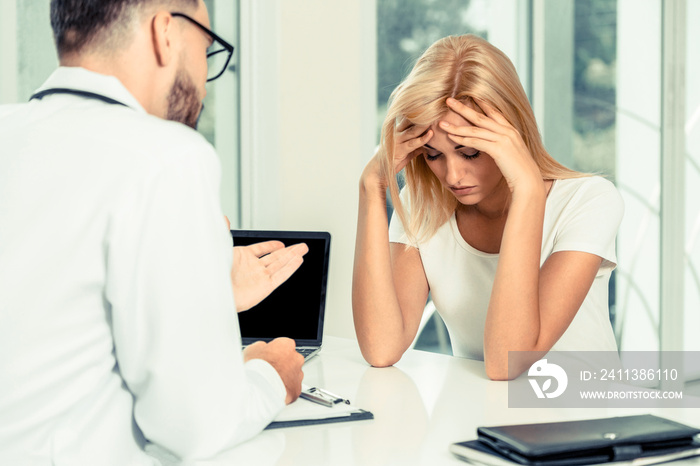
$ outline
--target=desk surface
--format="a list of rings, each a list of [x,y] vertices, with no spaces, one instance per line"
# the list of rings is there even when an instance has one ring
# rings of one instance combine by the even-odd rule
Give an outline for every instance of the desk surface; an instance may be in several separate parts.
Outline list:
[[[609,408],[543,409],[508,408],[507,383],[490,381],[485,374],[483,362],[412,350],[407,352],[399,363],[389,368],[372,368],[364,361],[355,340],[328,337],[320,354],[307,362],[304,367],[304,384],[320,386],[350,399],[354,405],[374,412],[374,420],[264,431],[260,436],[226,453],[226,464],[287,465],[363,465],[466,465],[447,451],[451,443],[475,438],[477,426],[559,421],[651,413],[694,426],[700,426],[700,409],[613,409]],[[700,458],[671,463],[700,465]]]

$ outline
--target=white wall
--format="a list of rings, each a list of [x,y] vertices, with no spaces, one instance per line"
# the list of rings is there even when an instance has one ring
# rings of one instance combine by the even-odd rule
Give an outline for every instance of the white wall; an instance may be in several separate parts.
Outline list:
[[[246,38],[259,38],[254,55],[242,63],[241,80],[252,70],[243,67],[259,68],[260,73],[250,73],[256,82],[242,81],[243,124],[241,137],[244,192],[244,228],[329,231],[332,236],[325,334],[354,338],[351,305],[351,286],[356,223],[359,174],[374,150],[376,83],[376,6],[374,1],[280,0],[242,2],[242,28],[241,47],[246,47]],[[250,111],[251,120],[246,122],[246,111]]]
[[[618,0],[617,61],[617,185],[625,201],[625,214],[618,236],[618,258],[617,295],[618,325],[623,325],[621,350],[659,350],[658,332],[660,292],[659,285],[659,261],[660,159],[661,137],[660,133],[661,99],[661,4],[657,1]]]

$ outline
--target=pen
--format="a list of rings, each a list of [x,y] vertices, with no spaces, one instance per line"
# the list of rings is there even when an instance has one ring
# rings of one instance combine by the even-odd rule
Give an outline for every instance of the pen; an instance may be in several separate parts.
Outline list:
[[[332,407],[335,403],[333,401],[328,399],[325,395],[315,388],[309,388],[309,389],[301,392],[300,397],[327,407]]]
[[[324,389],[317,388],[316,390],[317,390],[325,395],[330,397],[333,398],[333,403],[337,403],[344,402],[347,404],[350,404],[350,400],[346,399],[343,398]]]

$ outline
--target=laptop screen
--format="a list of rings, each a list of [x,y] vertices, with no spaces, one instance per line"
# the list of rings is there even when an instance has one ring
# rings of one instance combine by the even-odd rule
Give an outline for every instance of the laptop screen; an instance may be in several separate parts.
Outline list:
[[[287,337],[295,339],[298,346],[321,344],[322,338],[330,247],[330,234],[326,232],[256,231],[248,230],[231,230],[234,246],[244,246],[264,241],[277,240],[288,246],[302,242],[307,244],[309,251],[304,257],[304,261],[296,272],[265,299],[253,308],[238,314],[242,340],[245,345],[258,340],[268,341],[278,337]]]

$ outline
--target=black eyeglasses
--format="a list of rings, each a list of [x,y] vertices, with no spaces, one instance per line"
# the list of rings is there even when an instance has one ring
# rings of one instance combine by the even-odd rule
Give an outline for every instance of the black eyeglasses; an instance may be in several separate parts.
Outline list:
[[[171,12],[172,17],[182,17],[198,27],[213,39],[212,45],[208,48],[207,55],[207,63],[208,69],[207,78],[207,82],[213,81],[221,76],[227,68],[232,56],[234,50],[234,46],[230,44],[212,31],[197,21],[187,15],[176,12]]]

